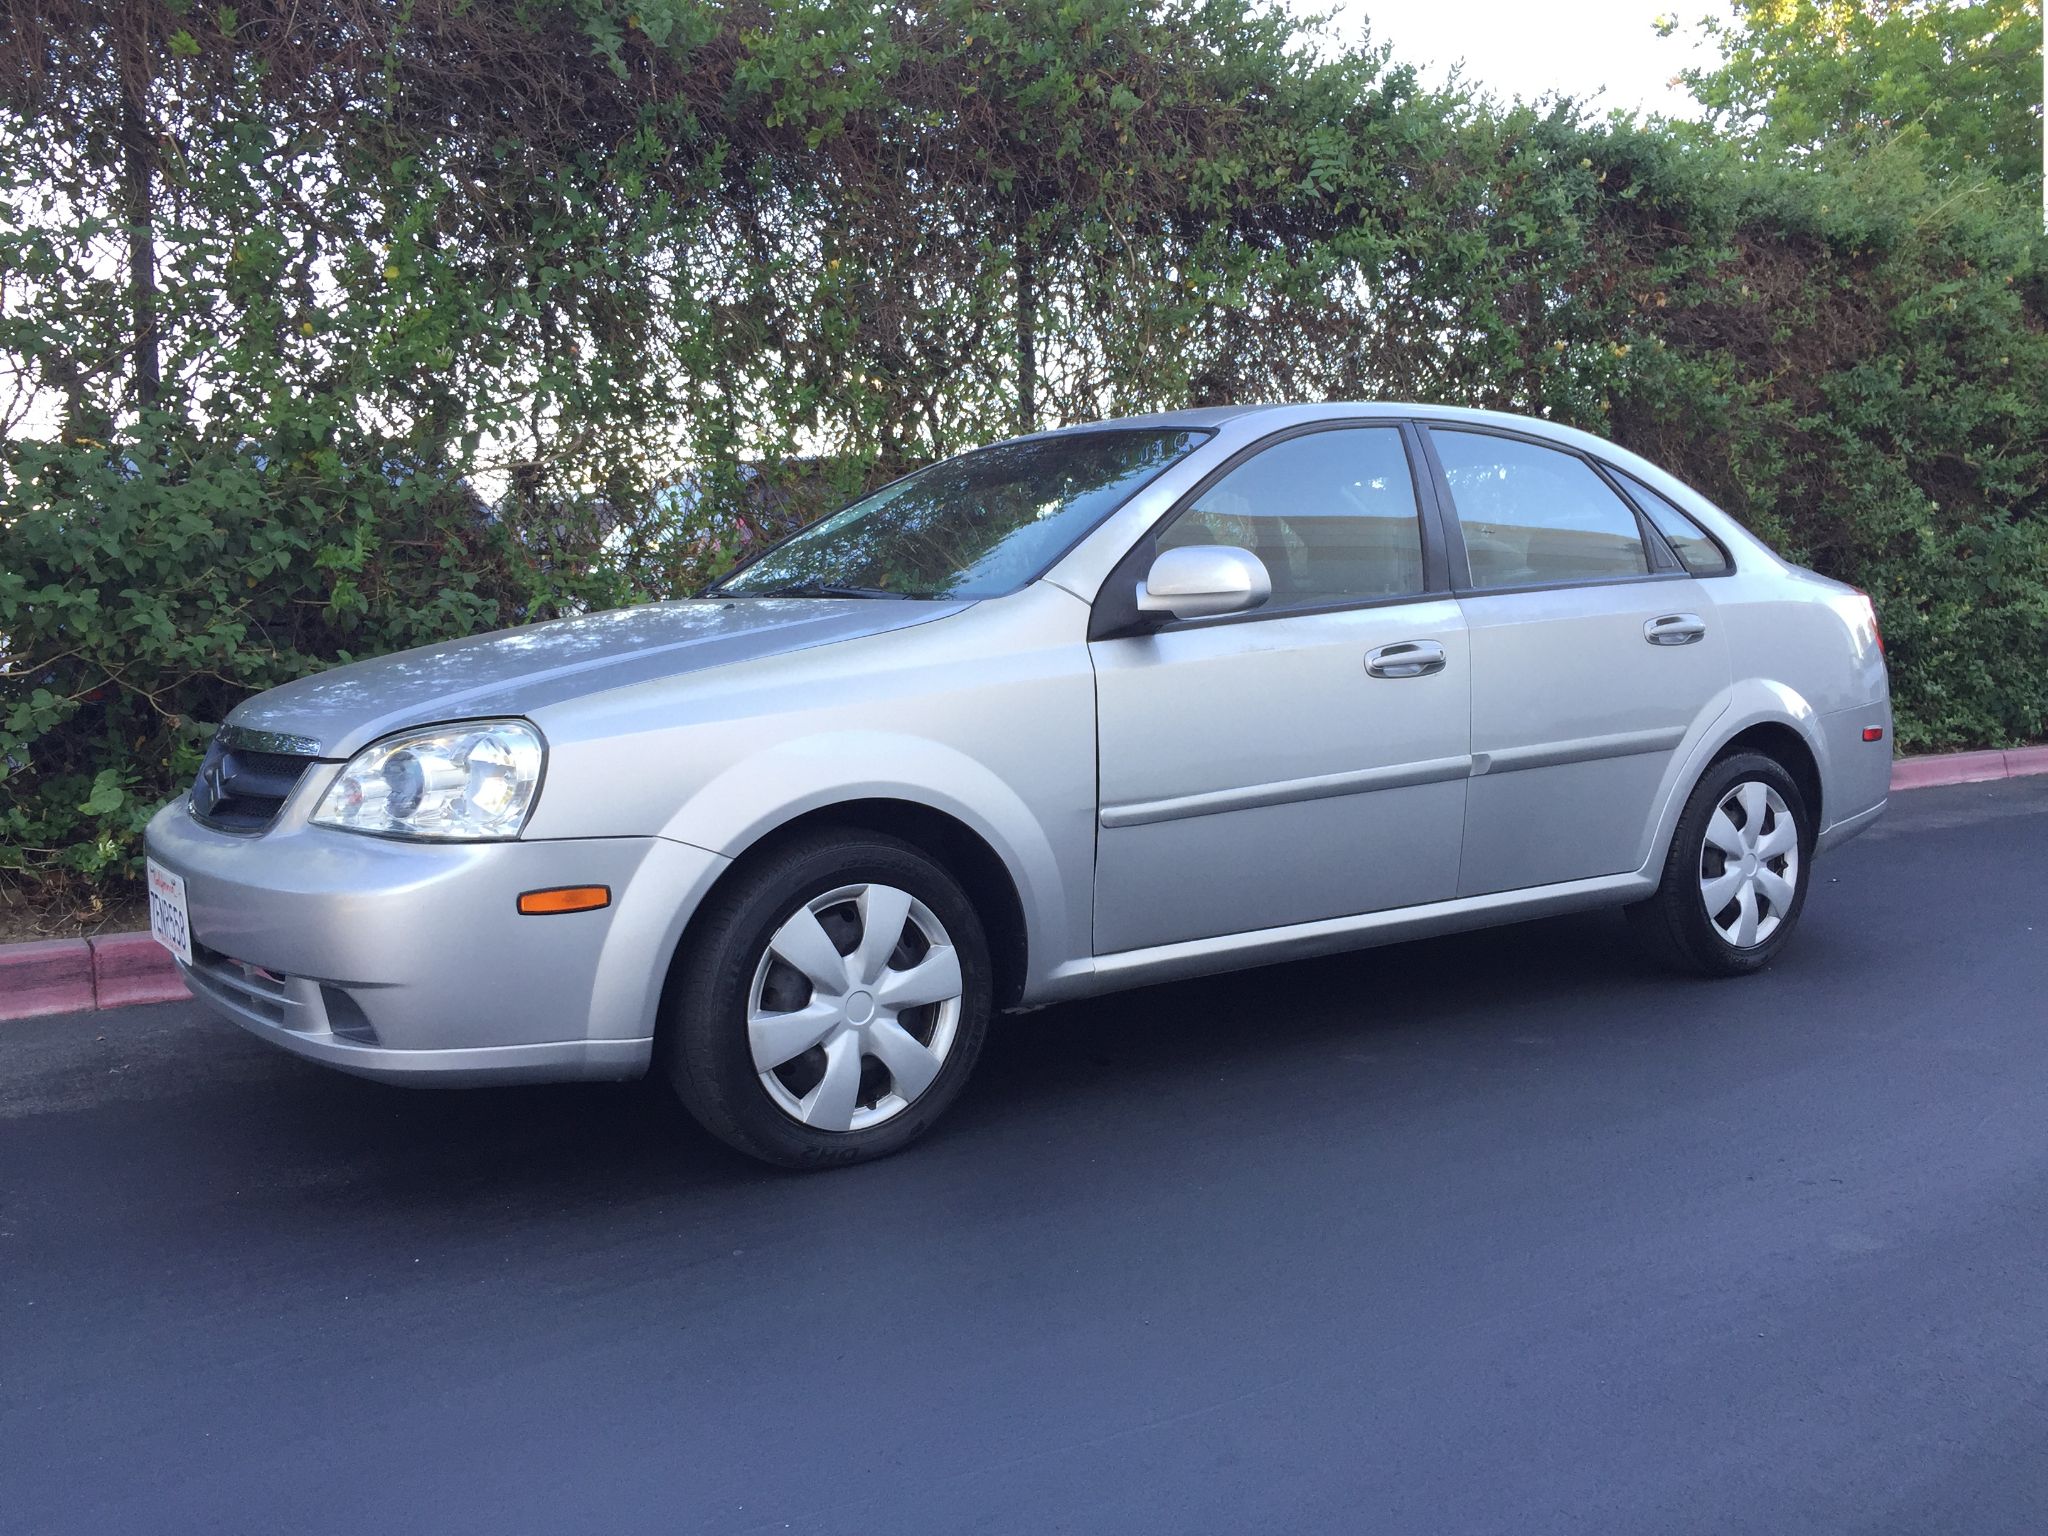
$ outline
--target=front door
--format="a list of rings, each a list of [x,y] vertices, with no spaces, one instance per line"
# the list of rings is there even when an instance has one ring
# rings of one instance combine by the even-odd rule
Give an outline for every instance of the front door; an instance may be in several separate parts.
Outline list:
[[[1455,894],[1469,757],[1469,661],[1465,621],[1445,587],[1439,541],[1425,540],[1409,453],[1398,425],[1326,427],[1285,437],[1234,462],[1167,520],[1111,581],[1141,573],[1156,550],[1191,544],[1229,544],[1257,554],[1272,578],[1272,598],[1250,614],[1169,623],[1156,631],[1094,641],[1099,723],[1099,822],[1094,943],[1103,954],[1440,900]]]

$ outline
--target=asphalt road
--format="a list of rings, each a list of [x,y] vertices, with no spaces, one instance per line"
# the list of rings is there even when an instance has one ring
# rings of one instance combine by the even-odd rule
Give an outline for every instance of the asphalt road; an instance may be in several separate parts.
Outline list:
[[[1155,990],[1007,1021],[951,1123],[908,1156],[826,1176],[772,1175],[711,1145],[650,1085],[429,1094],[360,1083],[289,1059],[184,1005],[0,1026],[0,1528],[10,1532],[986,1532],[2030,1532],[2048,1524],[2048,778],[1903,795],[1882,828],[1819,864],[1802,934],[1774,971],[1739,983],[1684,982],[1645,968],[1612,915],[1566,920]]]

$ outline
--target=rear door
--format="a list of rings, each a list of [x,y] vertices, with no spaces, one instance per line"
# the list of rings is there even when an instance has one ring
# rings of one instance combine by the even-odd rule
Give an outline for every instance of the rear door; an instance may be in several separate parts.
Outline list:
[[[1688,734],[1724,698],[1729,682],[1728,649],[1707,586],[1689,575],[1592,460],[1554,444],[1496,429],[1439,424],[1428,429],[1444,501],[1452,574],[1471,639],[1473,776],[1468,786],[1458,895],[1470,896],[1632,871],[1646,859],[1662,787]]]

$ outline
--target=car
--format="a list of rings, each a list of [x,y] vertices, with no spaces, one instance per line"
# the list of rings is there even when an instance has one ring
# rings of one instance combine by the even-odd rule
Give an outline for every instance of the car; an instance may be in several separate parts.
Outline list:
[[[1738,977],[1772,961],[1796,929],[1818,858],[1880,817],[1889,791],[1891,715],[1881,635],[1865,594],[1787,562],[1693,488],[1603,438],[1536,419],[1436,406],[1369,403],[1197,409],[1088,424],[1003,441],[917,470],[760,552],[699,595],[456,640],[310,675],[245,701],[223,723],[190,794],[155,815],[146,836],[152,924],[200,999],[299,1056],[391,1083],[454,1084],[663,1075],[708,1130],[753,1157],[792,1168],[852,1163],[907,1146],[956,1101],[998,1013],[1150,983],[1583,909],[1619,907],[1656,955],[1696,973]]]

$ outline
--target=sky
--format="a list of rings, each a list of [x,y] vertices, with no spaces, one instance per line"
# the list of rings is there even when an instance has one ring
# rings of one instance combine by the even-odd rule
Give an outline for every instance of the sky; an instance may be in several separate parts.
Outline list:
[[[1674,116],[1697,116],[1697,104],[1670,79],[1683,68],[1710,61],[1712,54],[1698,45],[1696,21],[1702,14],[1723,9],[1707,0],[1286,0],[1296,14],[1334,13],[1332,28],[1344,41],[1355,42],[1362,24],[1369,21],[1374,42],[1393,44],[1395,60],[1418,66],[1426,82],[1438,85],[1451,66],[1463,60],[1466,80],[1500,96],[1532,100],[1550,90],[1593,101],[1596,112],[1611,107]],[[1686,23],[1670,40],[1655,36],[1654,18],[1668,11]]]

